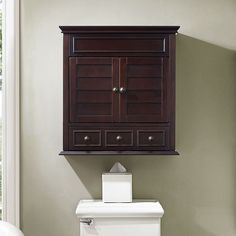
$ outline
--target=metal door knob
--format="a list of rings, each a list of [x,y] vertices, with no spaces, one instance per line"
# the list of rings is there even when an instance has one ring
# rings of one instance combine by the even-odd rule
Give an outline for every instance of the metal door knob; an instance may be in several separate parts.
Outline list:
[[[118,88],[116,87],[115,87],[111,90],[114,92],[118,92]]]
[[[117,141],[121,141],[122,140],[122,136],[119,136],[119,134],[116,138]]]
[[[85,136],[84,139],[84,141],[89,141],[90,139],[90,137],[89,136]]]
[[[119,89],[120,93],[125,93],[126,91],[127,90],[123,87],[122,87]]]
[[[153,136],[149,136],[148,138],[148,142],[149,140],[150,142],[154,140],[154,137]]]

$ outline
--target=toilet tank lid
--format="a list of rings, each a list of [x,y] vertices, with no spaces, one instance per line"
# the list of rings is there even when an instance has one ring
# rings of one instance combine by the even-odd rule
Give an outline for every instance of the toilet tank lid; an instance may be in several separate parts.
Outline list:
[[[151,201],[136,200],[130,203],[105,203],[100,200],[81,200],[78,205],[76,211],[76,215],[81,218],[89,218],[89,217],[93,218],[100,217],[159,217],[159,218],[163,216],[164,212],[164,211],[160,203],[157,201],[149,200]]]

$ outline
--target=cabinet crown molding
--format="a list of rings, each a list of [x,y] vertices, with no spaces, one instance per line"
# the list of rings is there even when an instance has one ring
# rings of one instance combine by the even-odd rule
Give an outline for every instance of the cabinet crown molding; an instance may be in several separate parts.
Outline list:
[[[59,26],[59,29],[60,27],[62,33],[113,33],[117,34],[124,33],[166,33],[173,34],[177,33],[177,32],[180,27],[181,26]]]

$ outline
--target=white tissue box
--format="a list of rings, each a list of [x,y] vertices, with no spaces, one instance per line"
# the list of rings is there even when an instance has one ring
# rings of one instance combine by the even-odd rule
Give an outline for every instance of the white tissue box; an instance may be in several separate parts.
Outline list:
[[[102,175],[102,196],[103,202],[132,202],[132,174],[130,173],[105,173],[103,174]]]

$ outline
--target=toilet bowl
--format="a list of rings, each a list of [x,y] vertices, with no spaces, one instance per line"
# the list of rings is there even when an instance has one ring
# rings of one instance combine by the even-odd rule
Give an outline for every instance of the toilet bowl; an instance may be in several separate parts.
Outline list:
[[[4,221],[0,221],[0,235],[3,236],[24,236],[24,235],[18,228],[13,225],[9,223]]]

